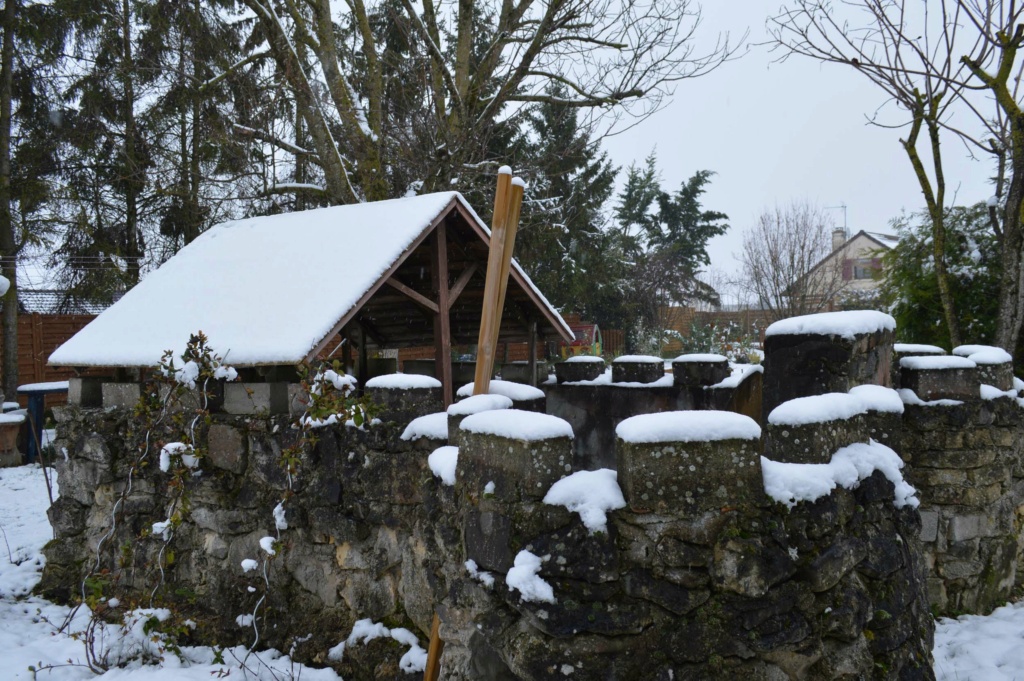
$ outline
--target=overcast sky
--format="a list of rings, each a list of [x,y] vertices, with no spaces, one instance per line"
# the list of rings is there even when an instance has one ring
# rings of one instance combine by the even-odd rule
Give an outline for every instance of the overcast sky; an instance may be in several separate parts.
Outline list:
[[[632,130],[606,140],[605,147],[615,162],[624,168],[633,162],[641,163],[652,149],[656,149],[665,189],[675,188],[699,169],[716,171],[704,199],[704,207],[729,214],[731,230],[708,245],[713,268],[735,272],[743,230],[751,225],[764,207],[807,198],[825,207],[847,204],[849,230],[889,231],[888,222],[903,210],[915,211],[923,207],[922,195],[899,140],[901,133],[868,125],[865,117],[884,103],[884,97],[866,79],[849,68],[794,57],[783,63],[773,63],[777,55],[752,44],[765,41],[765,19],[779,8],[780,0],[704,1],[702,35],[707,39],[724,30],[738,37],[749,28],[749,53],[702,78],[680,82],[671,105]],[[947,191],[959,204],[984,200],[993,193],[987,179],[993,172],[987,163],[970,161],[962,144],[949,139],[945,145]],[[833,211],[837,226],[843,225],[843,210]]]

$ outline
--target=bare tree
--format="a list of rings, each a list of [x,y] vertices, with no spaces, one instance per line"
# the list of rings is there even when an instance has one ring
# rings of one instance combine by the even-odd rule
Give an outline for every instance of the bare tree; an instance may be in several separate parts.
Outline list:
[[[1022,270],[1021,206],[1024,199],[1024,114],[1017,102],[1021,71],[1016,54],[1024,39],[1024,29],[1020,22],[1024,8],[1013,0],[848,0],[837,4],[820,0],[794,0],[768,23],[772,41],[789,56],[794,54],[855,69],[874,84],[899,113],[895,121],[886,123],[877,114],[869,120],[882,127],[905,129],[900,142],[917,177],[932,225],[932,247],[939,292],[952,345],[960,345],[961,335],[945,262],[947,180],[943,168],[942,131],[949,131],[966,144],[971,154],[992,155],[997,166],[996,195],[1001,198],[1008,164],[1011,173],[1001,220],[994,205],[991,224],[1003,241],[1003,281],[997,343],[1010,350],[1015,349],[1024,317],[1024,277]]]
[[[744,232],[741,257],[744,286],[759,302],[773,320],[796,315],[808,314],[827,309],[846,285],[842,257],[825,260],[832,251],[832,218],[824,209],[807,202],[794,202],[787,206],[764,210],[753,227]]]
[[[242,0],[257,18],[259,35],[265,38],[278,71],[293,93],[309,146],[296,151],[321,168],[324,185],[319,191],[334,204],[386,198],[408,190],[393,174],[395,168],[411,167],[409,187],[420,192],[449,187],[453,179],[493,162],[486,151],[499,124],[532,104],[551,101],[557,83],[567,95],[557,101],[591,112],[643,117],[658,109],[678,81],[710,72],[733,53],[726,35],[705,52],[697,52],[694,37],[700,22],[699,11],[691,0],[648,2],[641,0],[459,0],[455,2],[396,0],[330,2],[326,0]],[[406,51],[396,63],[395,46],[385,43],[399,33]],[[396,77],[395,63],[416,65]],[[299,146],[280,139],[281,148]],[[380,26],[388,27],[388,39],[383,36]],[[343,11],[332,15],[332,4]]]

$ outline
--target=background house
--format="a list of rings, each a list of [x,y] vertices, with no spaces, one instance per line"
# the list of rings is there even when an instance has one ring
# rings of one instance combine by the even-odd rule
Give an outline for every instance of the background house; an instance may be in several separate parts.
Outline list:
[[[812,296],[817,295],[828,300],[823,309],[834,310],[848,306],[851,301],[873,299],[884,279],[882,257],[884,253],[898,244],[898,237],[883,233],[862,230],[849,237],[847,230],[840,228],[832,231],[832,251],[812,268],[807,275],[808,293]]]

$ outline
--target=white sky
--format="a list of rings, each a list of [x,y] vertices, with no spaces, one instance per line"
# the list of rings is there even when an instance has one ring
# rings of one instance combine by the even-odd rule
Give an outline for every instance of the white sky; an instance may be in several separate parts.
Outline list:
[[[753,44],[765,41],[765,19],[778,10],[781,0],[706,0],[703,4],[704,23],[699,34],[709,41],[720,31],[729,31],[736,39],[749,28],[750,52],[704,77],[679,83],[672,104],[629,132],[604,140],[613,161],[625,169],[632,162],[640,163],[656,147],[665,190],[673,190],[699,169],[716,171],[704,197],[704,208],[722,211],[730,217],[731,230],[710,242],[708,250],[714,270],[737,271],[742,231],[751,225],[764,207],[806,199],[827,207],[847,203],[849,230],[889,231],[888,222],[903,210],[916,211],[923,206],[923,198],[904,151],[898,143],[901,132],[870,126],[865,119],[885,101],[883,94],[848,66],[828,65],[794,57],[783,63],[772,63],[778,55]],[[962,144],[950,138],[944,145],[948,196],[962,204],[984,200],[992,194],[989,163],[970,161]],[[843,224],[842,209],[833,211],[837,227]]]

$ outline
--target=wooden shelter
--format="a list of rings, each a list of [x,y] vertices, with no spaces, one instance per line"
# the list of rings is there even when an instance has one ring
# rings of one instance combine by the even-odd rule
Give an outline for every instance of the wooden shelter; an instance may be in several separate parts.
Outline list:
[[[238,367],[292,366],[356,344],[364,367],[368,349],[434,345],[438,377],[451,395],[451,345],[476,343],[480,327],[490,230],[457,191],[248,219],[216,225],[175,255],[51,355],[49,365],[79,367],[151,367],[166,349],[182,350],[190,334],[201,329],[228,364]],[[514,261],[498,337],[507,342],[574,339],[571,329]]]

